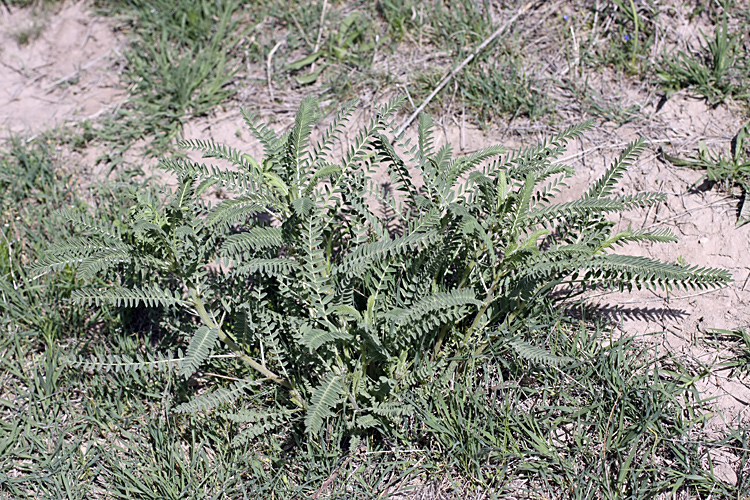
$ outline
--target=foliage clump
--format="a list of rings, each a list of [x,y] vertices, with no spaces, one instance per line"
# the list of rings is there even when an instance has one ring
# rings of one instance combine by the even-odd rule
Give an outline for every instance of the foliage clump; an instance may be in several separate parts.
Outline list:
[[[176,408],[181,412],[207,411],[251,393],[264,395],[256,405],[227,416],[246,427],[235,439],[240,443],[275,428],[302,425],[311,436],[321,432],[334,414],[354,437],[369,432],[385,432],[414,408],[403,395],[455,373],[487,349],[503,343],[516,355],[552,365],[570,361],[524,342],[516,328],[556,290],[601,286],[625,289],[648,287],[700,289],[723,286],[731,279],[725,270],[664,263],[646,258],[609,253],[616,246],[635,241],[673,241],[668,231],[617,230],[605,215],[662,202],[662,194],[616,195],[615,186],[645,147],[642,140],[633,141],[583,196],[574,201],[554,202],[572,168],[556,162],[568,141],[592,127],[589,123],[567,129],[542,144],[512,153],[497,145],[455,158],[451,145],[435,146],[430,116],[421,116],[416,141],[396,142],[391,121],[401,102],[389,101],[357,133],[340,160],[332,154],[355,109],[354,102],[343,107],[315,143],[310,137],[318,115],[315,100],[303,101],[293,126],[281,135],[245,115],[247,125],[266,150],[261,162],[238,150],[209,141],[189,140],[180,144],[229,165],[224,167],[179,158],[164,159],[161,167],[177,175],[180,184],[164,201],[139,194],[124,224],[110,225],[78,211],[63,212],[82,234],[50,247],[38,271],[76,268],[79,279],[106,278],[111,285],[73,291],[74,300],[84,303],[157,306],[189,311],[195,321],[182,325],[189,345],[176,358],[85,360],[85,366],[124,370],[176,367],[182,376],[191,377],[218,346],[226,346],[252,368],[252,376],[201,395]],[[211,188],[219,188],[230,196],[214,206],[203,199]],[[377,171],[390,177],[383,185],[375,181]]]
[[[686,53],[682,51],[665,58],[662,69],[657,72],[663,86],[669,95],[682,88],[692,88],[698,94],[706,98],[707,102],[714,106],[723,102],[728,98],[746,95],[748,70],[747,64],[739,64],[743,57],[741,38],[738,34],[728,34],[727,19],[724,15],[721,24],[717,23],[713,39],[708,38],[703,32],[700,50],[695,53]]]
[[[684,159],[672,156],[661,150],[662,157],[674,165],[707,171],[703,179],[711,184],[719,184],[728,189],[735,185],[742,189],[743,195],[738,208],[739,217],[736,224],[738,227],[750,222],[750,205],[747,201],[747,195],[750,190],[750,145],[746,142],[750,134],[750,122],[742,127],[732,141],[731,148],[731,155],[727,156],[709,150],[704,141],[699,141],[699,150],[697,158]]]

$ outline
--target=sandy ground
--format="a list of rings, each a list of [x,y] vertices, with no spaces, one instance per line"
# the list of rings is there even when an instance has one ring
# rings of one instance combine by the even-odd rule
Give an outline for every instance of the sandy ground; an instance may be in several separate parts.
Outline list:
[[[715,187],[707,190],[701,183],[701,173],[662,162],[657,153],[659,146],[672,155],[685,157],[694,154],[701,139],[710,147],[728,152],[730,141],[742,125],[741,111],[725,104],[713,108],[681,91],[665,101],[641,85],[606,77],[590,83],[625,108],[634,104],[641,109],[641,117],[622,126],[598,120],[596,129],[572,146],[565,160],[578,171],[564,196],[569,198],[584,191],[628,143],[641,134],[651,145],[622,182],[623,193],[654,191],[667,194],[666,202],[652,209],[623,216],[619,222],[638,228],[669,228],[680,238],[678,243],[627,246],[620,252],[671,261],[683,259],[689,264],[730,269],[735,281],[722,290],[641,291],[627,294],[599,291],[591,292],[590,302],[600,305],[618,331],[643,335],[696,370],[727,356],[727,351],[708,344],[711,330],[750,327],[750,224],[736,229],[737,199]],[[55,125],[94,118],[116,107],[126,93],[117,84],[116,62],[124,42],[114,33],[108,21],[90,14],[83,3],[65,3],[61,11],[34,16],[28,11],[16,10],[11,14],[0,8],[0,137],[23,132],[32,134]],[[184,138],[211,139],[239,147],[258,158],[262,151],[245,127],[238,110],[242,106],[260,110],[261,116],[273,116],[278,129],[291,125],[300,95],[276,89],[272,105],[268,89],[255,82],[240,90],[237,104],[210,116],[191,120],[184,129]],[[498,142],[511,148],[536,142],[548,129],[516,123],[498,123],[487,132],[446,117],[438,117],[440,139],[449,139],[459,151],[470,152]],[[750,380],[728,379],[726,372],[717,372],[698,384],[706,397],[718,396],[710,426],[718,430],[726,425],[750,425]],[[36,22],[46,23],[39,36],[23,46],[17,42],[19,32]],[[263,81],[262,72],[247,81]],[[93,164],[83,166],[97,172]],[[571,111],[571,123],[578,120]]]
[[[113,30],[110,21],[92,14],[85,3],[65,3],[60,11],[44,11],[41,7],[35,11],[15,8],[10,12],[0,7],[0,138],[22,133],[34,133],[70,122],[96,118],[116,106],[125,95],[125,91],[119,88],[114,64],[120,53],[122,41]],[[21,43],[26,36],[28,43]]]

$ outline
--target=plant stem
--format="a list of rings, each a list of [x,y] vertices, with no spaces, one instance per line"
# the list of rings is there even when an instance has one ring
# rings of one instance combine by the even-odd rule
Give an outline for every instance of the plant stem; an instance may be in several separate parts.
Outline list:
[[[497,277],[494,282],[488,293],[486,298],[476,315],[474,320],[464,336],[460,347],[463,349],[476,328],[477,328],[482,317],[486,311],[495,299],[495,292],[501,281],[501,277]]]
[[[189,290],[191,298],[200,318],[207,327],[218,330],[218,335],[221,340],[252,368],[262,374],[269,379],[289,389],[292,389],[291,384],[253,359],[245,353],[243,349],[238,345],[222,330],[220,325],[215,320],[212,315],[208,313],[200,296],[195,288],[189,286]]]
[[[630,0],[630,4],[632,12],[635,27],[633,43],[633,50],[631,56],[631,68],[635,69],[635,61],[637,53],[639,40],[639,23],[637,9],[635,5],[633,0]]]

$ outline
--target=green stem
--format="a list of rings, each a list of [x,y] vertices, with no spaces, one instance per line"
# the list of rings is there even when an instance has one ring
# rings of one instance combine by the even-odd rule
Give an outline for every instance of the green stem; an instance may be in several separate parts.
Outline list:
[[[434,352],[433,359],[437,359],[443,341],[450,327],[450,323],[446,323],[441,329],[434,348]]]
[[[496,278],[488,293],[488,295],[478,312],[474,320],[464,336],[461,347],[463,349],[476,328],[477,328],[482,317],[486,311],[495,299],[495,292],[500,283],[501,279],[500,278]]]
[[[632,12],[635,28],[633,49],[631,59],[631,67],[635,67],[635,60],[637,53],[639,38],[639,23],[637,10],[634,3],[634,0],[630,0],[630,4]]]
[[[195,288],[189,286],[189,290],[191,298],[200,318],[207,327],[218,330],[219,338],[244,361],[252,368],[262,374],[269,379],[288,389],[292,389],[291,384],[253,359],[245,353],[243,349],[232,340],[221,328],[212,315],[208,313],[200,296]]]
[[[471,274],[471,272],[477,264],[476,255],[475,258],[466,266],[458,287],[460,289],[463,287]],[[437,359],[438,354],[448,330],[449,325],[444,325],[439,334],[434,350],[434,358]],[[464,338],[464,343],[470,333],[470,332],[476,325],[479,315],[477,317]],[[483,314],[486,309],[486,306],[479,314]],[[490,290],[490,294],[494,293]],[[482,248],[486,250],[486,247]]]

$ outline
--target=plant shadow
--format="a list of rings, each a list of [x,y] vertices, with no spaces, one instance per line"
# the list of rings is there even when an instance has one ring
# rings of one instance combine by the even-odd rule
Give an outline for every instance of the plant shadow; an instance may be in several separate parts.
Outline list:
[[[597,304],[582,302],[566,308],[565,313],[573,318],[580,319],[585,319],[596,318],[601,321],[610,326],[614,326],[625,320],[637,320],[658,323],[662,323],[666,320],[681,320],[687,318],[688,314],[685,310],[671,307],[647,307],[625,306],[618,304],[613,304],[605,303]]]

